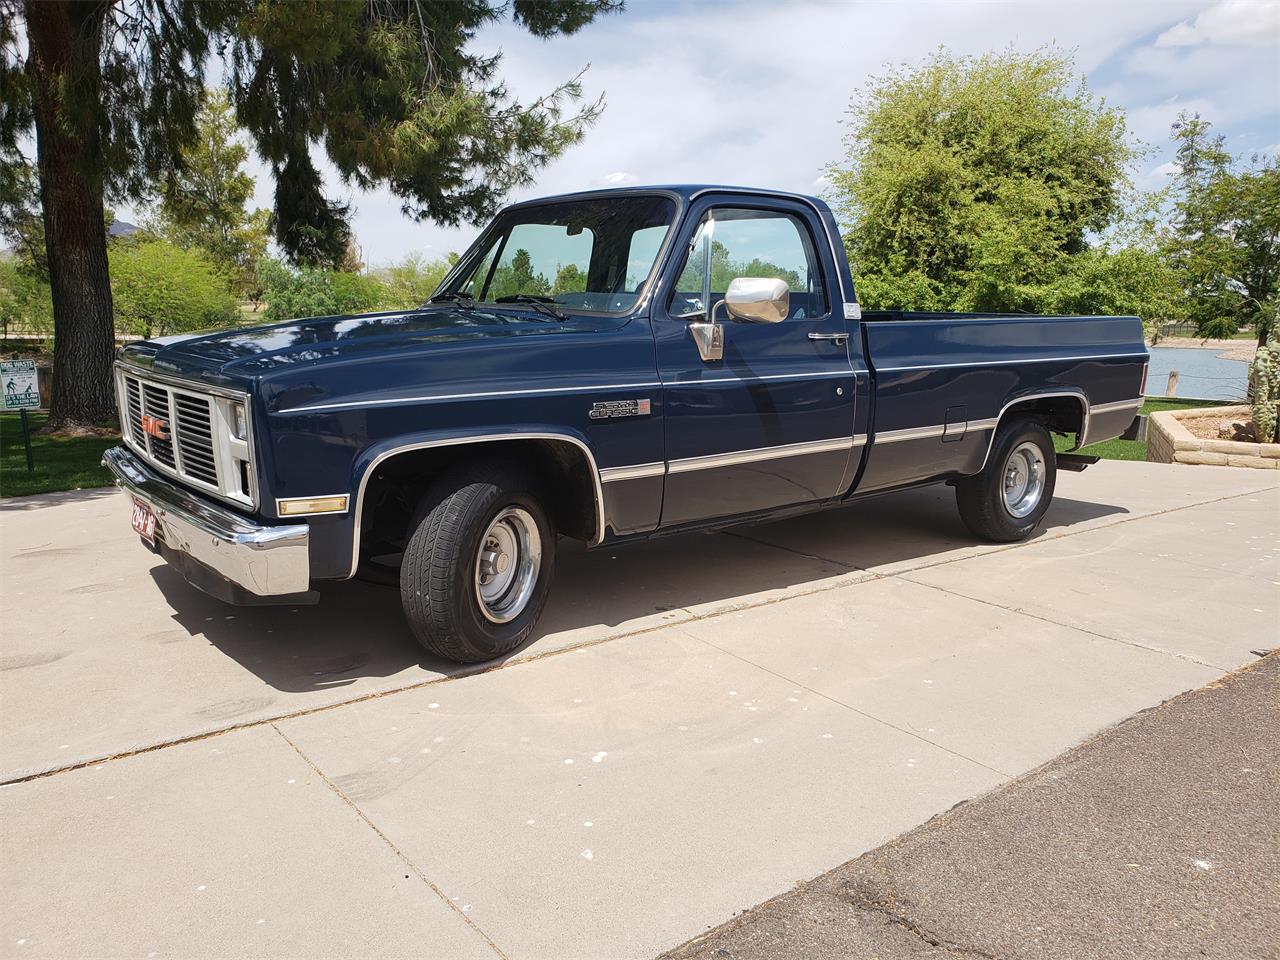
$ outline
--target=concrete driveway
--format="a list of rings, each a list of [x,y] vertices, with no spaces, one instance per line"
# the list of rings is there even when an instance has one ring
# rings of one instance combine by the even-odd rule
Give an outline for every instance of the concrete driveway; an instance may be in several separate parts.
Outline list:
[[[401,623],[396,592],[357,583],[331,585],[317,607],[232,609],[198,594],[135,543],[123,497],[99,491],[0,502],[4,616],[0,669],[0,956],[230,956],[649,957],[1048,760],[1105,726],[1246,663],[1276,644],[1280,602],[1280,473],[1105,461],[1081,475],[1063,474],[1045,529],[1029,544],[978,547],[961,527],[945,487],[890,496],[829,514],[609,551],[562,550],[554,595],[537,640],[497,668],[463,671],[421,655]]]

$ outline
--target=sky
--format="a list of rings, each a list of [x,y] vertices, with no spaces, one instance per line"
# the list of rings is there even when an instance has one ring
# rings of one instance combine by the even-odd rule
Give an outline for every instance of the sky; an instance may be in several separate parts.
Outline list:
[[[1239,156],[1280,152],[1280,0],[1139,0],[1054,2],[981,0],[842,2],[742,0],[627,0],[626,11],[600,19],[573,36],[539,41],[504,19],[482,30],[472,42],[477,51],[503,54],[500,74],[518,100],[529,102],[585,68],[584,98],[606,97],[604,114],[579,143],[541,171],[532,186],[512,195],[513,200],[611,185],[689,182],[735,184],[823,194],[826,165],[843,160],[844,116],[852,96],[888,65],[918,63],[942,45],[955,55],[1052,47],[1071,53],[1093,92],[1125,110],[1132,133],[1152,149],[1132,175],[1143,189],[1163,186],[1170,168],[1169,126],[1181,110],[1201,113]],[[465,249],[484,225],[445,228],[410,221],[387,191],[361,193],[331,178],[330,194],[353,202],[355,235],[366,263],[378,267],[415,252],[431,257]],[[270,207],[272,188],[268,171],[255,162],[258,205]]]

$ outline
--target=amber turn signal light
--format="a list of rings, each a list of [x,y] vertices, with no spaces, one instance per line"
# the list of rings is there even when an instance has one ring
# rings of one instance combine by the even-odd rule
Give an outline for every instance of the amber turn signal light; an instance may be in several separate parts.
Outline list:
[[[289,516],[342,513],[348,509],[348,495],[324,497],[277,499],[277,511],[280,516]]]

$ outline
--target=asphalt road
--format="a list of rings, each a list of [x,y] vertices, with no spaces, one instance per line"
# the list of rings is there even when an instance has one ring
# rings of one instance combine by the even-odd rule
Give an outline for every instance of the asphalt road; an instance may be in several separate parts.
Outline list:
[[[1274,653],[1256,665],[1134,717],[1007,786],[944,813],[923,826],[748,912],[666,955],[663,960],[791,959],[914,960],[925,958],[1000,958],[1004,960],[1182,960],[1193,957],[1256,960],[1280,956],[1280,657]]]

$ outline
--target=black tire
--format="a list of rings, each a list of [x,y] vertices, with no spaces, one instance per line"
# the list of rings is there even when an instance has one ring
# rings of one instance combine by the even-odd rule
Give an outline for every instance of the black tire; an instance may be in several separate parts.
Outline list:
[[[1013,542],[1027,539],[1039,524],[1051,503],[1056,482],[1056,455],[1050,434],[1041,423],[1024,418],[1013,418],[1000,425],[984,469],[978,474],[964,478],[956,483],[956,498],[961,518],[967,528],[978,537],[996,542]],[[1011,468],[1013,455],[1028,443],[1038,446],[1043,466],[1043,478],[1038,503],[1023,516],[1017,516],[1006,502],[1004,491],[1007,471]]]
[[[484,662],[508,653],[529,638],[546,602],[554,569],[555,531],[541,503],[540,489],[528,472],[515,463],[487,461],[464,465],[449,472],[432,488],[415,514],[415,526],[403,553],[399,583],[404,614],[418,642],[433,654],[458,663]],[[481,541],[495,519],[508,510],[515,511],[522,529],[535,526],[542,556],[527,580],[533,590],[508,621],[496,623],[487,615],[480,596],[478,564]],[[520,583],[518,565],[512,584]]]

